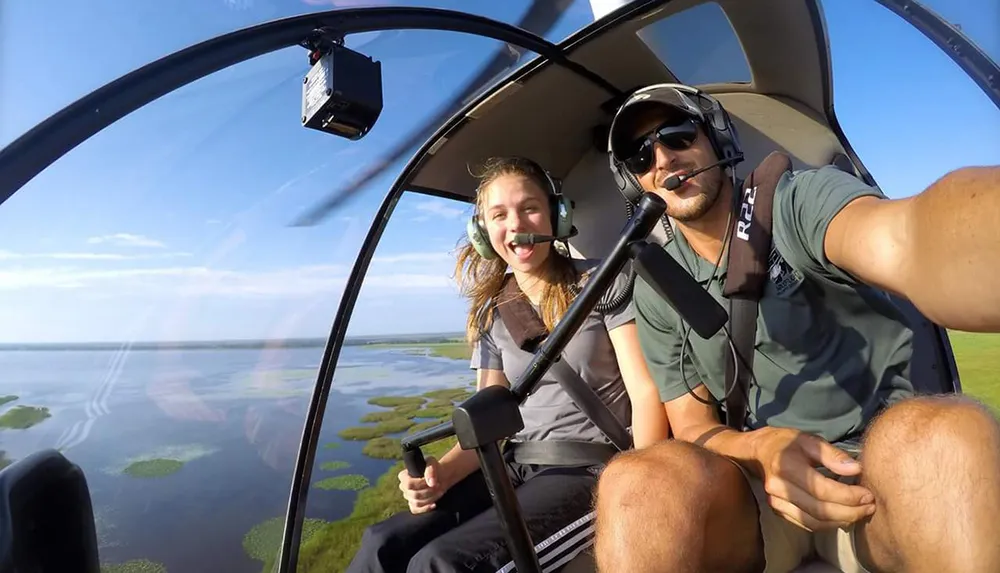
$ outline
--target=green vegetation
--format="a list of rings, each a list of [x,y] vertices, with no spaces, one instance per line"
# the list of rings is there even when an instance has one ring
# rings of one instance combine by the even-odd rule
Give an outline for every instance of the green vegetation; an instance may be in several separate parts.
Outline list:
[[[18,396],[14,395],[6,395],[4,396],[0,396],[0,406],[16,400],[18,399]]]
[[[271,565],[280,547],[284,524],[284,516],[270,519],[254,527],[244,536],[243,543],[244,550],[251,558],[262,561],[268,564],[264,571],[269,572],[273,569]],[[325,522],[322,520],[307,518],[303,524],[301,535],[302,543],[308,542]]]
[[[415,397],[409,396],[405,397],[397,396],[385,396],[368,399],[367,403],[372,405],[390,408],[395,408],[405,406],[421,406],[425,401],[425,399],[421,397]]]
[[[416,423],[411,420],[404,418],[396,419],[381,422],[374,427],[383,430],[383,433],[388,434],[401,432],[406,430]]]
[[[367,456],[378,459],[401,459],[401,440],[396,438],[380,437],[368,441],[362,449],[362,453]]]
[[[416,409],[405,412],[399,412],[395,410],[372,412],[364,415],[360,420],[363,423],[372,423],[395,420],[400,419],[404,419],[412,417],[412,412],[416,411]]]
[[[413,434],[419,432],[423,430],[437,426],[441,424],[443,420],[440,419],[427,420],[429,421],[420,422],[411,427],[407,432],[407,434]]]
[[[951,343],[964,392],[982,400],[1000,413],[1000,334],[989,334],[949,331],[948,335]]]
[[[102,564],[100,568],[101,573],[168,573],[164,565],[143,559],[138,560],[132,560],[118,564]]]
[[[449,403],[453,401],[459,401],[467,399],[472,394],[463,388],[451,388],[449,389],[442,389],[430,391],[423,394],[423,396],[436,401],[445,401]]]
[[[461,360],[467,360],[471,359],[472,349],[466,342],[454,342],[450,343],[444,343],[426,346],[428,352],[431,356]]]
[[[437,342],[394,342],[367,344],[366,347],[373,348],[397,348],[412,354],[416,354],[460,360],[469,360],[471,356],[471,346],[459,337]]]
[[[19,429],[27,429],[37,424],[50,417],[49,409],[45,407],[34,407],[21,405],[13,408],[4,413],[0,418],[0,428]]]
[[[438,419],[450,417],[454,409],[452,405],[447,407],[427,408],[421,409],[414,413],[413,417],[423,419]]]
[[[325,471],[336,471],[341,469],[345,469],[350,467],[350,463],[345,461],[331,461],[329,462],[325,462],[321,464],[321,469]]]
[[[374,426],[364,426],[352,427],[341,430],[338,434],[342,439],[358,441],[361,440],[368,440],[388,434],[398,433],[408,429],[416,423],[406,418],[395,418],[390,420],[384,421],[379,423]]]
[[[0,470],[12,464],[14,460],[8,459],[6,451],[0,450]]]
[[[414,403],[406,404],[394,407],[392,411],[399,415],[406,417],[411,417],[406,415],[419,410],[422,406],[422,402],[420,403]]]
[[[381,436],[385,433],[380,431],[374,426],[367,426],[365,427],[352,427],[341,430],[338,434],[343,440],[360,441],[366,441]]]
[[[156,459],[138,461],[134,462],[124,469],[124,473],[133,477],[144,478],[152,478],[161,477],[175,473],[183,467],[184,463],[180,461],[171,459],[156,458]]]
[[[365,476],[358,474],[350,474],[327,478],[313,484],[316,488],[327,490],[360,490],[369,487],[370,483]]]
[[[338,442],[331,442],[324,445],[324,449],[335,449],[340,447],[342,445]]]
[[[335,522],[313,519],[307,520],[300,547],[298,572],[324,573],[344,570],[358,549],[365,528],[398,512],[407,510],[406,504],[399,492],[397,475],[404,467],[402,462],[396,462],[381,475],[373,486],[364,475],[348,474],[326,478],[314,483],[313,487],[326,490],[353,490],[359,492],[351,516]],[[362,450],[363,455],[377,459],[399,460],[401,456],[400,439],[383,435],[406,430],[410,433],[438,425],[453,409],[452,400],[463,399],[470,394],[463,387],[428,392],[422,396],[388,396],[369,399],[369,404],[393,409],[363,416],[361,422],[378,422],[371,426],[357,426],[340,431],[341,439],[366,440]],[[244,547],[250,556],[264,563],[263,573],[270,573],[278,550],[283,522],[279,517],[254,527],[244,540]],[[441,457],[458,442],[454,436],[423,448],[425,456]],[[350,466],[345,462],[334,461],[320,464],[321,470],[334,471]],[[417,423],[409,417],[432,417],[439,418]],[[337,442],[325,444],[326,448],[339,447]]]
[[[406,504],[399,492],[396,475],[404,468],[402,462],[397,462],[382,475],[374,486],[361,491],[350,516],[340,521],[325,523],[308,541],[304,538],[300,548],[297,573],[326,573],[345,570],[359,548],[362,535],[365,528],[398,512],[407,510]],[[430,445],[425,450],[425,455],[440,457],[455,444],[457,440],[453,437]],[[271,560],[265,563],[265,571],[270,571]]]

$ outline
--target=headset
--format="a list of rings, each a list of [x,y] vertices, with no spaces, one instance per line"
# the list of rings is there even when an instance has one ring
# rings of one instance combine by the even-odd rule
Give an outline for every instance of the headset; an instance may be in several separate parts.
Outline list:
[[[514,161],[527,166],[530,171],[543,175],[548,184],[545,190],[549,203],[553,233],[556,240],[563,241],[575,235],[577,230],[573,227],[573,202],[563,195],[560,188],[550,174],[537,163],[529,159],[515,156]],[[498,256],[490,242],[488,233],[480,220],[480,215],[477,210],[468,221],[466,229],[469,242],[480,256],[488,260],[494,259]]]
[[[612,143],[615,125],[624,111],[637,103],[650,98],[658,90],[671,89],[678,93],[685,110],[696,117],[706,129],[704,130],[717,157],[721,164],[734,165],[744,159],[735,125],[728,114],[717,99],[700,89],[683,84],[669,83],[662,83],[644,87],[633,92],[619,108],[608,131],[607,151],[610,159],[610,167],[617,187],[628,203],[637,204],[644,191],[635,176],[617,159],[612,151]]]
[[[633,92],[619,108],[614,117],[608,132],[607,151],[614,180],[620,192],[626,200],[626,213],[631,218],[633,209],[645,191],[633,173],[616,158],[612,146],[615,125],[622,113],[629,107],[652,97],[657,90],[672,89],[678,94],[681,106],[701,124],[719,161],[691,172],[687,177],[715,167],[734,166],[744,159],[735,125],[718,100],[702,90],[688,85],[672,83],[662,83],[644,87]],[[684,371],[684,361],[691,329],[682,318],[683,338],[681,345],[680,374],[688,393],[698,401],[709,406],[721,406],[737,386],[733,384],[722,400],[716,400],[710,393],[709,400],[702,399],[694,392],[688,381]],[[711,277],[704,288],[707,290],[715,279],[731,238],[731,208],[727,222],[723,248],[714,266]],[[734,341],[728,327],[724,325],[723,329],[732,353],[737,356]],[[668,242],[673,240],[673,228],[666,220],[661,220]],[[731,169],[729,173],[734,189],[738,188],[735,171]],[[751,384],[756,384],[756,378],[751,371]],[[734,207],[739,196],[734,193]],[[694,275],[685,262],[688,273]],[[680,181],[674,181],[675,185],[679,186]]]

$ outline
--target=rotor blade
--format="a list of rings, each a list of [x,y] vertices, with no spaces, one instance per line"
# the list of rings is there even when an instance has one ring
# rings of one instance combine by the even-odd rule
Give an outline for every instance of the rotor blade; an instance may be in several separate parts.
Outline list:
[[[360,191],[372,180],[384,173],[386,169],[432,135],[438,128],[470,100],[491,84],[493,80],[517,61],[521,53],[506,43],[482,69],[459,92],[453,100],[439,109],[426,123],[403,138],[383,156],[376,160],[344,186],[294,221],[292,226],[312,226],[323,220],[342,204]],[[571,4],[573,0],[535,0],[516,26],[542,37],[553,27],[561,15]]]

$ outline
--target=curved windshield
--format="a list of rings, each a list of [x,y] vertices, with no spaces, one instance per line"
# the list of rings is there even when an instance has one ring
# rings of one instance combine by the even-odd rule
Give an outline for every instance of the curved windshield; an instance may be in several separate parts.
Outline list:
[[[384,108],[376,127],[357,143],[300,126],[301,85],[309,66],[304,48],[290,48],[223,70],[151,103],[94,136],[40,174],[0,207],[0,344],[0,428],[3,465],[45,448],[55,448],[85,471],[96,517],[101,563],[111,571],[258,572],[275,557],[309,398],[347,279],[379,204],[412,150],[319,225],[299,227],[288,224],[359,173],[449,100],[500,47],[495,40],[451,32],[404,31],[357,42],[360,50],[382,63]],[[458,238],[452,233],[435,244],[402,228],[387,237],[369,271],[350,335],[394,333],[407,322],[384,318],[427,303],[449,279],[439,271],[442,257]],[[33,121],[64,102],[45,85],[4,99],[5,110],[28,108]],[[353,510],[357,491],[310,496],[310,519],[336,521]],[[85,66],[59,65],[80,93],[108,78],[96,57]],[[454,206],[414,202],[412,218],[430,229],[441,215],[456,223]],[[336,436],[338,415],[348,424],[357,422],[355,405],[333,401],[325,430]],[[335,385],[368,384],[380,371],[362,366],[338,375]],[[456,330],[451,319],[429,324],[411,320],[404,333],[417,328]],[[258,10],[262,5],[221,3],[210,10]],[[108,65],[114,75],[135,57],[123,55]],[[106,39],[90,30],[92,57]],[[403,279],[418,282],[414,290],[401,290]],[[190,42],[186,29],[173,44]],[[371,466],[372,482],[385,468]],[[108,16],[99,8],[86,21]],[[131,10],[156,11],[148,2]],[[24,80],[46,75],[39,68]],[[24,42],[21,53],[38,48]]]
[[[964,2],[956,2],[945,0],[922,0],[922,4],[950,24],[958,29],[973,42],[996,63],[1000,63],[1000,16],[1000,4],[994,0],[968,0]]]
[[[475,371],[470,369],[471,347],[465,341],[467,302],[459,294],[455,279],[456,245],[465,233],[465,223],[473,213],[472,203],[407,191],[400,199],[388,221],[362,285],[337,364],[310,483],[297,571],[321,573],[344,571],[359,550],[364,528],[406,508],[396,475],[403,469],[401,437],[449,421],[455,405],[475,391]],[[457,440],[453,436],[425,447],[426,455],[440,458]]]
[[[380,6],[431,7],[467,12],[518,26],[536,0],[505,0],[501,2],[470,2],[463,0],[182,0],[167,2],[116,2],[100,0],[93,2],[60,4],[57,10],[42,2],[5,3],[0,23],[0,82],[5,96],[0,99],[0,145],[4,145],[60,109],[97,88],[148,63],[189,46],[229,32],[281,18],[341,8]],[[549,7],[523,27],[555,43],[594,20],[589,0],[545,2]],[[410,42],[418,37],[392,30],[351,36],[347,44],[377,53],[381,44],[394,46],[393,56],[412,57],[421,55],[428,46]],[[521,60],[535,55],[522,53]],[[544,14],[554,12],[554,19]]]

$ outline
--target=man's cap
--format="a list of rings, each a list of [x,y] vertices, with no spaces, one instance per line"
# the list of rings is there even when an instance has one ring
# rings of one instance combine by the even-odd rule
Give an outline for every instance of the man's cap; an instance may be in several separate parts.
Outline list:
[[[617,158],[621,159],[617,153],[623,146],[630,144],[635,132],[637,121],[648,108],[659,107],[691,117],[704,123],[704,112],[698,105],[693,97],[672,86],[660,84],[640,89],[630,95],[620,107],[613,120],[609,130],[609,151]]]

